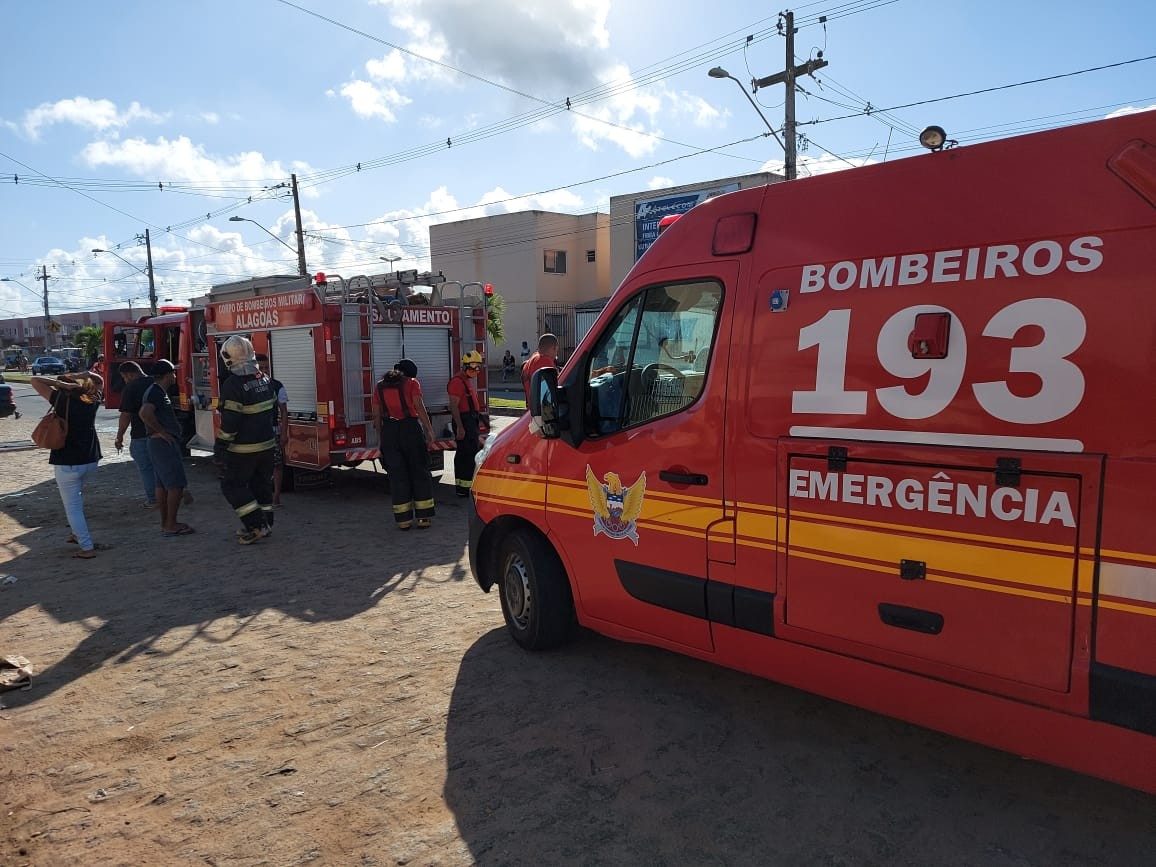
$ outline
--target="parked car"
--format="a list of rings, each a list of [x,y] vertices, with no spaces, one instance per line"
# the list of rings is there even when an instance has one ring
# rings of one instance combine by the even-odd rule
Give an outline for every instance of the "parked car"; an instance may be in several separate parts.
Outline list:
[[[64,363],[61,359],[51,356],[43,356],[37,358],[32,364],[31,369],[32,375],[58,374],[62,374],[66,372],[66,367]]]

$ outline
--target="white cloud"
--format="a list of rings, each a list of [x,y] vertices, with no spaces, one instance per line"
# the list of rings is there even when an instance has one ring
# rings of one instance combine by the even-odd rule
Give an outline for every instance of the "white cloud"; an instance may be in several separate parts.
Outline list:
[[[401,94],[393,86],[378,86],[363,80],[356,79],[341,85],[340,92],[349,102],[355,113],[360,117],[369,118],[377,117],[391,123],[397,120],[396,110],[412,102],[409,98]]]
[[[379,60],[373,59],[366,62],[365,68],[370,77],[376,80],[382,80],[399,82],[405,80],[406,76],[405,60],[401,52],[394,49]]]
[[[655,190],[667,188],[675,186],[673,179],[662,176],[655,176],[647,183],[647,190]]]
[[[506,83],[550,96],[588,86],[594,77],[599,54],[609,46],[608,18],[611,0],[488,0],[484,4],[468,0],[375,0],[388,9],[391,23],[411,38],[406,47],[416,53],[489,78],[499,78]],[[408,75],[444,78],[447,72],[415,58],[405,58]]]
[[[725,117],[729,116],[729,112],[722,112],[704,99],[694,94],[685,91],[663,93],[668,105],[667,112],[674,116],[687,116],[695,126],[707,128],[717,128]]]
[[[116,166],[133,175],[170,182],[182,181],[194,183],[204,187],[227,187],[234,192],[238,187],[258,191],[272,182],[285,180],[292,171],[305,172],[313,170],[305,163],[293,163],[291,167],[285,167],[278,161],[269,161],[258,151],[249,151],[226,157],[213,157],[185,136],[170,140],[162,136],[151,142],[139,137],[118,141],[98,141],[90,143],[82,150],[81,157],[91,167]],[[308,195],[312,192],[307,187],[301,194]]]
[[[1115,110],[1106,116],[1107,119],[1156,110],[1156,104],[1145,107],[1137,107],[1129,106]]]
[[[214,112],[203,112],[200,116],[203,121],[211,125],[218,124],[220,119],[218,114]]]
[[[121,128],[135,121],[159,122],[165,117],[143,107],[135,101],[122,111],[110,100],[79,96],[74,98],[60,100],[54,103],[44,103],[26,112],[20,126],[30,138],[36,139],[44,127],[59,123],[68,123],[101,131]]]

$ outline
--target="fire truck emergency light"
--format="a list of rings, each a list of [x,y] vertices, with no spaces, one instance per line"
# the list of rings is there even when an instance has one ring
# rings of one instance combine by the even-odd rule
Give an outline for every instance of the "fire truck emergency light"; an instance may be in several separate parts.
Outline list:
[[[492,297],[494,293],[493,285],[487,282],[484,286],[484,294],[488,297]]]

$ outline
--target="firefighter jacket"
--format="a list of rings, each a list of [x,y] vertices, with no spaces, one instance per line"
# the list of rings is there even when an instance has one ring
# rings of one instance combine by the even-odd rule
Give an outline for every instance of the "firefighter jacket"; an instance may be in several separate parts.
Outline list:
[[[276,441],[272,428],[275,420],[276,396],[268,378],[260,375],[245,374],[228,376],[221,385],[219,407],[221,419],[214,450],[218,453],[225,451],[237,454],[251,454],[273,449]]]

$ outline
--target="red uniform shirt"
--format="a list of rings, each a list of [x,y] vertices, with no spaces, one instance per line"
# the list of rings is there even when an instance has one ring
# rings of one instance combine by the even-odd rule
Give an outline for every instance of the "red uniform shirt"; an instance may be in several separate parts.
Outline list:
[[[379,383],[377,388],[379,400],[383,400],[383,418],[401,419],[409,417],[417,417],[415,398],[423,397],[419,381],[413,378],[406,378],[399,389],[387,384]],[[402,403],[403,397],[405,402],[404,407]]]
[[[448,393],[458,401],[458,408],[461,413],[476,412],[481,412],[479,398],[473,380],[467,376],[459,374],[452,378],[447,386]]]
[[[536,351],[523,366],[522,373],[522,381],[527,402],[529,402],[530,383],[533,375],[536,371],[545,368],[551,368],[555,367],[555,360]]]

